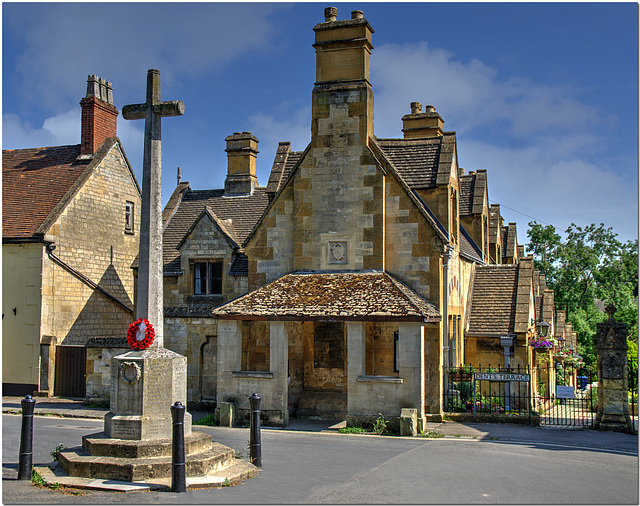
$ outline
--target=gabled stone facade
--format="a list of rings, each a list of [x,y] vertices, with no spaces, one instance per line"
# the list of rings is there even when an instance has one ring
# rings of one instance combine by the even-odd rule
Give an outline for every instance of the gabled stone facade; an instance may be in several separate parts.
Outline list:
[[[91,340],[123,338],[133,318],[134,278],[131,266],[137,254],[140,218],[140,189],[115,131],[117,109],[113,106],[111,84],[94,76],[89,76],[87,95],[82,101],[82,141],[80,145],[3,151],[3,325],[3,387],[6,394],[85,395],[85,373],[87,395],[104,395],[109,389],[103,383],[103,376],[108,376],[108,362],[94,362],[93,349],[86,349],[86,370],[84,346]]]
[[[249,416],[248,392],[260,392],[264,416],[273,424],[286,425],[290,416],[314,416],[347,419],[355,423],[370,421],[381,413],[395,421],[403,408],[415,409],[419,422],[442,419],[444,382],[447,368],[482,360],[499,366],[504,359],[503,337],[514,337],[514,364],[530,364],[529,340],[535,336],[535,322],[552,311],[552,296],[543,287],[544,303],[536,310],[533,261],[517,243],[515,223],[504,226],[499,205],[490,205],[487,170],[465,172],[459,165],[456,133],[443,130],[444,120],[434,106],[411,102],[410,113],[403,116],[402,138],[377,138],[374,133],[373,96],[369,70],[373,47],[373,29],[360,11],[351,12],[351,19],[338,20],[336,8],[326,8],[324,22],[315,25],[316,79],[312,95],[311,143],[298,152],[287,142],[280,141],[266,188],[254,179],[258,140],[248,131],[226,137],[229,159],[225,189],[192,191],[187,183],[179,183],[165,210],[165,343],[189,359],[188,393],[190,402],[233,403],[240,418]],[[194,294],[198,265],[205,261],[223,263],[220,294]],[[430,311],[404,314],[393,311],[404,300]],[[496,312],[489,290],[501,288],[504,310]],[[510,285],[503,287],[502,275],[508,276]]]

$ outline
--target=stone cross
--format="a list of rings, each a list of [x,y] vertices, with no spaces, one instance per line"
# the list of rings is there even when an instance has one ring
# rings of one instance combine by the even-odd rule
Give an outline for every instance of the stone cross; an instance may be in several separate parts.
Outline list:
[[[163,347],[163,256],[162,233],[162,194],[161,127],[161,117],[183,115],[185,109],[182,101],[160,101],[160,74],[159,70],[149,69],[147,76],[146,103],[127,105],[121,110],[125,120],[145,119],[144,155],[143,168],[141,222],[138,271],[137,298],[136,302],[137,318],[147,318],[157,333],[152,347]]]

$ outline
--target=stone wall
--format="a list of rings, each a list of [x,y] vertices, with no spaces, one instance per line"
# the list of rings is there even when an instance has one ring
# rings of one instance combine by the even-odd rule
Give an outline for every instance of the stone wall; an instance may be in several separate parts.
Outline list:
[[[111,389],[111,359],[112,357],[131,350],[126,341],[126,338],[94,338],[87,343],[86,358],[86,398],[94,402],[102,401],[109,402]]]
[[[191,405],[209,407],[216,401],[217,364],[218,346],[218,327],[217,320],[210,318],[196,316],[192,317],[165,317],[164,328],[165,332],[164,343],[165,347],[187,358],[187,400]]]
[[[122,153],[116,143],[95,169],[83,186],[67,205],[49,231],[56,245],[55,254],[72,267],[130,307],[134,307],[133,294],[134,281],[131,265],[138,252],[140,217],[140,196]],[[89,338],[97,336],[112,337],[125,335],[134,315],[112,300],[103,295],[45,256],[42,281],[42,334],[56,336],[63,345],[84,345]],[[132,234],[125,229],[125,202],[134,203],[134,229]]]
[[[349,345],[348,351],[347,422],[352,425],[359,425],[365,422],[373,422],[382,412],[387,417],[395,418],[400,416],[402,408],[414,408],[418,410],[418,419],[422,421],[421,427],[424,427],[425,384],[424,351],[424,326],[418,323],[410,324],[399,324],[399,373],[398,377],[376,376],[365,375],[366,359],[365,345],[366,339],[366,323],[348,322],[346,326]]]

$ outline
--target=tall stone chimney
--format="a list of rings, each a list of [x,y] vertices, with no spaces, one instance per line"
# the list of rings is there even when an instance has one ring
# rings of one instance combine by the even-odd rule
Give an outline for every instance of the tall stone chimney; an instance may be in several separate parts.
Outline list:
[[[443,125],[444,121],[440,115],[435,111],[435,107],[431,105],[426,105],[424,114],[422,111],[422,105],[418,102],[411,102],[411,113],[402,117],[403,125],[402,131],[405,139],[436,137],[443,136]]]
[[[89,156],[94,154],[106,138],[117,136],[117,119],[119,111],[113,104],[113,93],[111,83],[94,75],[89,75],[87,81],[87,95],[79,102],[82,108],[81,129],[81,156]]]
[[[258,139],[249,132],[237,132],[225,138],[228,161],[228,167],[227,176],[225,182],[225,196],[232,195],[251,194],[258,185],[256,166]]]
[[[336,124],[335,119],[339,117],[341,133],[349,146],[367,144],[369,136],[373,136],[373,94],[370,82],[370,60],[373,30],[361,11],[352,11],[351,19],[337,21],[337,8],[328,6],[325,10],[325,21],[316,25],[313,29],[315,33],[316,69],[316,81],[313,92],[312,111],[312,146],[317,147],[332,145],[327,137],[333,134],[325,123]]]

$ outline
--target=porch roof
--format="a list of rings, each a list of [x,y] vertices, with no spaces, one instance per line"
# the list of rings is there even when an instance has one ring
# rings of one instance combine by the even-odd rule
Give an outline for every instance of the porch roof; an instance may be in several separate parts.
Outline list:
[[[234,300],[213,310],[213,317],[220,319],[283,321],[288,320],[361,321],[392,321],[439,322],[441,318],[438,308],[389,274],[381,271],[355,272],[290,273],[267,285]]]

